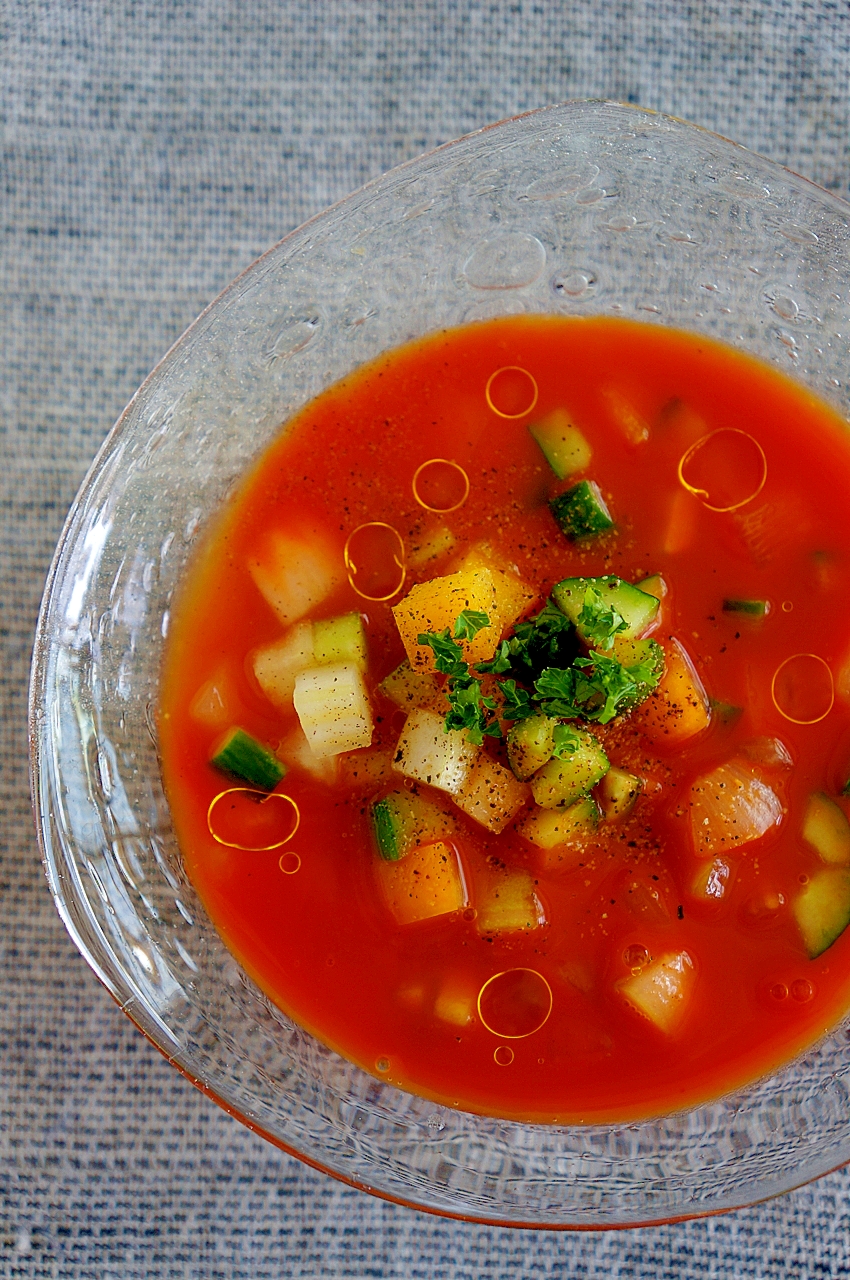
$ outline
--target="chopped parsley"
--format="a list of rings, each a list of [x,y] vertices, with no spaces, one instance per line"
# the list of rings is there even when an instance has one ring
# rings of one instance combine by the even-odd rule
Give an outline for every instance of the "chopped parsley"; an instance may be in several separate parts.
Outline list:
[[[564,721],[581,720],[604,724],[643,701],[657,685],[663,668],[660,648],[654,640],[643,641],[643,656],[630,664],[621,662],[611,652],[617,636],[629,626],[619,612],[606,604],[598,591],[589,584],[577,621],[589,649],[581,647],[574,625],[551,599],[535,617],[517,625],[509,638],[500,642],[492,660],[476,664],[473,672],[464,658],[459,640],[470,640],[491,621],[485,612],[464,609],[452,631],[419,634],[418,643],[432,648],[436,670],[448,677],[446,690],[449,706],[445,721],[446,732],[461,728],[473,743],[480,745],[485,736],[502,737],[500,721],[520,721],[540,712],[561,722],[555,727],[555,757],[573,754],[580,742],[578,731]],[[486,687],[480,676],[491,677]]]
[[[591,647],[607,651],[611,649],[618,633],[628,628],[628,623],[614,607],[606,604],[601,594],[589,583],[586,590],[583,604],[577,619],[577,624],[583,636]]]
[[[490,618],[486,612],[469,609],[465,609],[460,613],[454,625],[454,639],[472,640],[479,631],[490,626]]]

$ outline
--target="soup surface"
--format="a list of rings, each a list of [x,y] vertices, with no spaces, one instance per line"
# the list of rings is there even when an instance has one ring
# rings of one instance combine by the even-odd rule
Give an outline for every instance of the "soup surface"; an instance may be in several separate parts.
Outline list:
[[[850,755],[850,445],[845,424],[804,390],[744,355],[694,335],[612,319],[510,318],[441,333],[385,354],[308,404],[257,464],[204,538],[174,611],[163,673],[159,726],[164,781],[187,870],[227,946],[276,1003],[328,1045],[397,1086],[467,1110],[540,1121],[589,1122],[657,1114],[718,1095],[778,1066],[835,1025],[850,1003],[850,824],[845,814]]]

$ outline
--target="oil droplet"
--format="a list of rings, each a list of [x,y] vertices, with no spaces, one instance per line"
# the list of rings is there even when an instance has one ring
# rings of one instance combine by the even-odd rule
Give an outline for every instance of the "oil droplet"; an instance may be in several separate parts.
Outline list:
[[[790,992],[793,999],[800,1003],[805,1003],[811,1000],[814,995],[814,987],[807,979],[797,979],[791,985]]]
[[[498,1066],[509,1066],[514,1060],[514,1052],[508,1045],[499,1045],[494,1052],[494,1060]]]
[[[782,1001],[786,999],[788,995],[788,989],[786,985],[780,982],[772,985],[770,989],[770,994],[773,999],[777,1001]]]
[[[281,855],[279,862],[280,870],[286,875],[293,875],[301,868],[301,859],[299,855],[292,850]]]
[[[788,613],[792,612],[794,607],[793,602],[789,601],[783,601],[781,607],[783,612]]]
[[[283,792],[264,793],[248,787],[237,787],[224,790],[213,798],[207,812],[207,826],[214,840],[223,846],[245,851],[262,852],[279,848],[293,838],[300,824],[300,811],[296,802]],[[290,809],[281,809],[279,802],[283,802]]]
[[[474,921],[477,917],[477,910],[473,907],[467,907],[463,912],[463,919],[467,921]]]
[[[801,653],[787,658],[776,670],[771,685],[771,694],[775,706],[784,717],[794,723],[804,725],[817,723],[825,718],[832,708],[834,701],[834,684],[831,671],[825,660],[815,654]]]
[[[733,428],[722,428],[707,434],[690,446],[680,460],[678,469],[679,479],[684,488],[699,498],[707,509],[717,512],[736,511],[754,499],[764,486],[767,474],[766,458],[760,444],[749,433]]]
[[[480,989],[477,1002],[478,1012],[485,1027],[493,1034],[501,1038],[520,1039],[532,1034],[541,1028],[549,1018],[553,1002],[552,992],[546,979],[536,971],[528,968],[515,968],[492,976]]]
[[[435,458],[425,462],[415,472],[412,483],[414,496],[419,504],[428,511],[439,513],[446,513],[458,509],[467,499],[470,489],[470,483],[467,473],[459,464],[451,460]]]
[[[390,1068],[390,1062],[388,1058],[384,1057],[379,1057],[376,1061],[375,1066],[377,1071],[382,1074],[386,1074]]]
[[[650,959],[649,953],[645,947],[639,944],[634,944],[625,949],[623,957],[625,965],[634,972],[639,971],[649,963]]]
[[[495,371],[488,380],[485,390],[485,397],[490,408],[500,417],[508,419],[520,418],[531,412],[536,405],[539,393],[537,382],[527,370],[518,366],[506,366]]]
[[[372,601],[388,601],[401,590],[404,584],[406,569],[406,553],[404,541],[394,527],[382,521],[372,521],[359,526],[349,535],[344,548],[344,562],[350,586],[363,598]]]

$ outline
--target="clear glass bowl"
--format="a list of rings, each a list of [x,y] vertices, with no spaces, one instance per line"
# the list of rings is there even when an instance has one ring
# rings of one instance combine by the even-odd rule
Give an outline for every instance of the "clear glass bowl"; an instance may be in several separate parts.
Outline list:
[[[199,532],[246,467],[306,400],[383,349],[444,326],[507,313],[618,314],[702,332],[744,348],[799,378],[848,417],[850,310],[849,206],[792,174],[696,127],[641,110],[606,103],[571,103],[502,123],[394,170],[288,236],[233,283],[190,328],[139,390],[102,448],[70,513],[51,571],[38,628],[31,691],[32,788],[46,869],[59,912],[83,955],[122,1008],[176,1066],[231,1113],[281,1147],[359,1187],[432,1211],[495,1223],[587,1227],[642,1224],[728,1209],[785,1191],[850,1159],[850,1032],[846,1024],[786,1069],[730,1097],[656,1121],[587,1127],[549,1127],[505,1122],[447,1110],[381,1082],[324,1048],[271,1004],[226,952],[184,872],[160,781],[153,711],[171,601]]]

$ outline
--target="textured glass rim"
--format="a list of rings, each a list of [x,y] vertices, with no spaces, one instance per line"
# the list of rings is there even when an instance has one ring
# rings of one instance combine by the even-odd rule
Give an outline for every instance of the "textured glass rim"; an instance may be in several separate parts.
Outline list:
[[[819,200],[847,216],[850,206],[827,190],[709,130],[629,104],[582,100],[524,113],[487,126],[406,163],[365,185],[298,227],[251,264],[214,299],[163,356],[130,401],[101,446],[85,478],[66,521],[48,574],[36,632],[29,698],[30,775],[37,834],[49,885],[60,917],[85,960],[133,1022],[179,1071],[224,1109],[274,1145],[347,1184],[368,1191],[384,1199],[438,1215],[492,1225],[544,1229],[609,1229],[616,1226],[633,1227],[681,1221],[764,1201],[844,1165],[842,1160],[814,1175],[808,1174],[776,1191],[716,1208],[708,1208],[617,1224],[576,1222],[551,1223],[452,1211],[396,1195],[351,1178],[344,1173],[304,1154],[244,1115],[216,1093],[215,1089],[193,1076],[190,1069],[169,1052],[164,1028],[154,1017],[149,1024],[121,998],[123,991],[114,974],[101,963],[69,908],[62,875],[48,831],[50,817],[42,784],[44,716],[42,707],[46,674],[45,663],[50,605],[65,550],[79,531],[78,518],[87,496],[114,454],[135,401],[160,378],[165,367],[191,334],[197,334],[211,314],[219,312],[243,280],[252,275],[276,251],[353,200],[379,187],[391,176],[415,167],[471,140],[525,118],[538,117],[573,107],[613,107],[632,110],[638,115],[651,116],[709,136],[741,152],[775,173],[785,174],[806,185]],[[109,950],[109,943],[103,938],[104,949]]]

